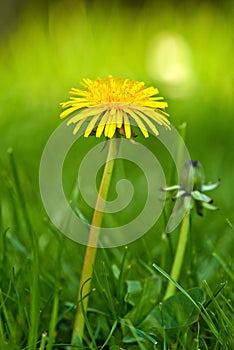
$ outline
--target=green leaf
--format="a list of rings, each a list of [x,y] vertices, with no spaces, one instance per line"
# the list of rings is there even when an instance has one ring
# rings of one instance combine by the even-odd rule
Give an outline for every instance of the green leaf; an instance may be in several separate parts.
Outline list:
[[[149,313],[155,305],[158,299],[161,288],[161,280],[156,276],[151,276],[145,279],[139,286],[139,281],[128,281],[128,293],[129,291],[128,301],[130,300],[133,306],[133,308],[124,317],[128,319],[135,325],[137,325],[144,320],[144,319]],[[129,285],[129,282],[135,282],[134,284],[132,283]],[[132,288],[130,290],[129,286]]]
[[[117,281],[119,278],[120,274],[120,270],[116,264],[113,264],[112,267],[113,274]]]
[[[157,342],[155,338],[150,335],[140,329],[133,326],[132,322],[128,319],[124,319],[119,323],[121,323],[121,327],[124,335],[123,340],[124,343],[129,343],[127,344],[134,343],[138,343],[138,349],[139,349],[145,350],[149,348],[145,346],[147,342],[149,342],[155,345],[157,344]]]
[[[169,298],[159,305],[157,305],[141,324],[140,328],[145,331],[149,331],[155,329],[172,329],[184,327],[188,326],[194,323],[198,320],[199,314],[199,310],[195,306],[182,292],[179,292]],[[202,303],[204,300],[204,296],[202,290],[198,288],[194,288],[187,291],[196,303]]]

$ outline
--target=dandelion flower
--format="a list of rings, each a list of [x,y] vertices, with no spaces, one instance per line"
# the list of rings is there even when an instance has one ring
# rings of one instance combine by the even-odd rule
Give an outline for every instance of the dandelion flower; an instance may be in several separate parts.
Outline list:
[[[170,129],[170,123],[167,118],[168,116],[164,109],[169,105],[160,97],[156,96],[159,92],[157,88],[145,86],[144,82],[140,82],[128,79],[116,78],[110,76],[106,79],[99,79],[95,80],[85,79],[80,83],[86,90],[75,88],[70,89],[70,100],[61,104],[63,111],[60,116],[62,119],[72,115],[72,117],[67,124],[76,124],[74,129],[73,134],[77,133],[84,122],[88,123],[84,135],[85,138],[94,133],[98,138],[103,134],[108,138],[113,138],[116,132],[124,136],[128,139],[133,135],[131,128],[132,123],[136,124],[140,129],[145,138],[149,136],[147,128],[151,130],[156,135],[160,134],[157,129],[155,123]]]

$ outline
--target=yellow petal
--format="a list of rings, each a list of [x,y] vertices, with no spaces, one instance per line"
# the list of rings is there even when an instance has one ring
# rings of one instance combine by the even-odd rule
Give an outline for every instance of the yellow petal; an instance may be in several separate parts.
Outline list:
[[[65,118],[70,114],[79,109],[79,107],[75,106],[77,107],[70,108],[64,111],[60,114],[60,118],[62,119]]]
[[[102,134],[107,121],[109,117],[109,111],[106,111],[102,117],[98,125],[96,133],[96,137],[98,137],[99,138]]]
[[[168,126],[166,125],[170,125],[170,123],[168,119],[160,111],[160,113],[150,108],[141,106],[133,106],[133,107],[136,112],[139,111],[143,112],[143,113],[151,118],[157,122],[158,124]]]
[[[68,125],[72,124],[70,123],[75,123],[81,119],[94,116],[94,115],[99,114],[100,114],[105,110],[104,107],[90,107],[83,110],[73,117],[68,121]]]
[[[136,112],[144,121],[150,128],[157,137],[159,133],[157,129],[153,123],[152,123],[148,117],[141,112],[140,111],[136,111]]]
[[[110,111],[110,115],[111,117],[116,116],[117,112],[116,108],[112,107]]]
[[[83,117],[81,114],[81,117],[79,112],[78,114],[77,114],[73,117],[67,121],[67,125],[74,124],[78,122],[83,119],[87,119],[89,117]]]
[[[116,129],[116,123],[112,123],[109,125],[108,132],[108,138],[112,138],[114,136]]]
[[[108,138],[112,138],[114,136],[116,129],[116,123],[117,119],[116,114],[116,109],[113,108],[110,112],[110,117],[108,121],[109,126],[108,131]]]
[[[164,98],[160,96],[154,96],[156,97],[151,97],[150,100],[155,101],[163,100]]]
[[[92,131],[97,121],[100,116],[100,114],[95,115],[97,116],[92,117],[92,118],[89,123],[87,127],[85,132],[84,137],[88,137]]]
[[[106,137],[110,137],[108,136],[109,134],[109,129],[111,125],[113,118],[114,117],[110,115],[110,110],[109,113],[109,117],[106,123],[105,130],[105,134],[104,132],[105,136]]]
[[[73,131],[74,136],[79,130],[81,126],[85,121],[87,119],[83,119],[79,121],[76,125]]]
[[[121,128],[123,120],[123,112],[121,110],[117,110],[117,116],[116,114],[117,122],[117,128]]]
[[[140,118],[141,117],[138,117],[136,113],[130,109],[128,109],[126,110],[127,114],[128,114],[135,120],[138,126],[143,134],[145,138],[148,138],[149,136],[148,132],[144,124]]]
[[[117,113],[112,113],[111,119],[109,123],[110,125],[109,124],[108,135],[109,139],[110,139],[114,136],[117,125],[116,124],[117,119],[116,114]]]
[[[153,96],[151,95],[155,95],[159,93],[159,90],[157,88],[151,87],[147,87],[149,88],[146,88],[143,90],[145,94],[146,93],[148,95]]]
[[[104,133],[105,137],[108,137],[109,124],[106,124]]]
[[[147,115],[151,118],[157,122],[158,124],[163,125],[167,128],[170,129],[169,124],[170,126],[170,122],[169,121],[165,116],[158,112],[154,110],[150,110],[149,112],[145,112],[143,113]]]
[[[123,116],[124,118],[124,127],[126,138],[129,139],[131,138],[131,127],[129,121],[129,119],[126,113],[125,112]]]

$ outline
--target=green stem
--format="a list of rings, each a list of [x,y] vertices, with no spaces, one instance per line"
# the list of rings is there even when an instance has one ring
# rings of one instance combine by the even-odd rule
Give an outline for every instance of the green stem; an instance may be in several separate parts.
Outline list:
[[[181,271],[183,261],[187,242],[189,229],[190,225],[190,214],[186,213],[182,221],[179,236],[176,252],[174,260],[170,274],[170,276],[173,280],[177,282],[179,278]],[[173,282],[169,281],[163,300],[165,300],[174,294],[176,289],[176,285]]]
[[[105,202],[107,198],[112,175],[114,166],[114,158],[116,151],[116,139],[114,138],[109,141],[109,148],[105,165],[99,190],[99,194],[97,199],[89,234],[89,239],[85,254],[83,267],[81,277],[78,293],[77,300],[77,311],[76,311],[71,341],[72,345],[81,345],[83,337],[85,321],[84,314],[83,312],[87,312],[90,290],[91,292],[91,281],[93,273],[93,266],[95,259],[97,248],[98,240],[104,212],[104,208]]]

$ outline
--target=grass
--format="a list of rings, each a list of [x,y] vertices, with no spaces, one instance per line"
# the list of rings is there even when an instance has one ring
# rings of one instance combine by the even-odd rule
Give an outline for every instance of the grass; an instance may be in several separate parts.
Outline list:
[[[70,342],[85,248],[62,235],[48,220],[41,201],[38,183],[38,173],[40,158],[47,139],[59,123],[59,102],[67,99],[67,91],[84,77],[105,76],[109,74],[126,76],[159,86],[161,94],[169,101],[171,120],[178,129],[182,122],[187,122],[186,143],[192,158],[202,161],[208,182],[221,178],[221,187],[211,194],[220,208],[219,212],[205,212],[203,219],[192,213],[192,221],[180,279],[175,283],[168,274],[171,270],[179,233],[179,229],[168,236],[163,235],[165,225],[163,217],[145,236],[125,247],[98,250],[96,260],[83,349],[127,349],[192,349],[234,349],[233,288],[233,205],[232,192],[233,170],[231,156],[234,150],[233,143],[232,59],[231,2],[227,1],[221,5],[206,1],[198,6],[193,2],[176,5],[172,2],[147,2],[132,6],[113,1],[107,10],[95,1],[88,5],[81,1],[77,4],[61,2],[50,2],[48,10],[38,3],[36,7],[26,7],[19,18],[18,25],[0,44],[1,88],[0,215],[0,350],[71,349]],[[167,81],[161,76],[156,82],[149,65],[153,44],[158,42],[163,31],[183,38],[192,58],[187,67],[192,73],[193,81],[179,97],[172,92],[181,89],[182,81]],[[95,145],[96,140],[92,138],[73,147],[64,167],[64,185],[67,197],[71,197],[78,165],[88,149]],[[138,170],[128,164],[121,164],[116,176],[123,177],[125,169],[136,190],[135,203],[118,220],[122,223],[144,204],[142,179]],[[137,139],[156,153],[170,183],[172,163],[162,146],[155,140],[144,140],[140,135]],[[168,280],[176,286],[178,292],[163,302]],[[90,220],[92,212],[82,201],[79,208]]]

